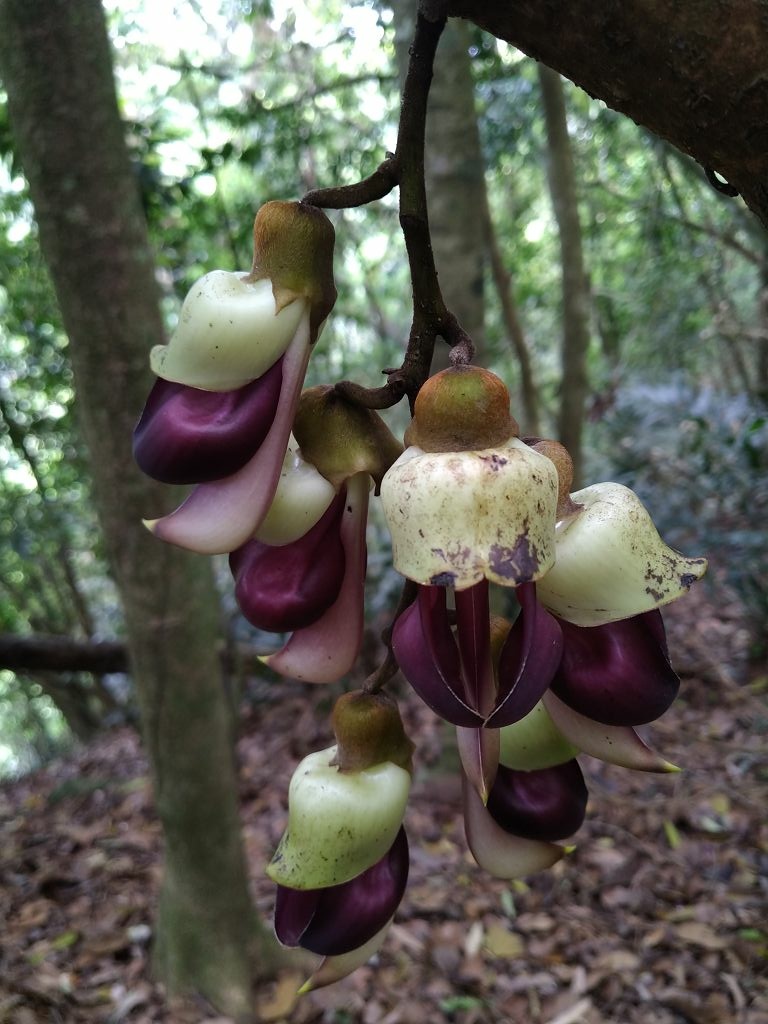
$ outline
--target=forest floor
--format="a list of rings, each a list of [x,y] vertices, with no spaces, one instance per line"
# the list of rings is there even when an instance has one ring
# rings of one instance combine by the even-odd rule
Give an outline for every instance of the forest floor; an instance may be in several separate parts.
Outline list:
[[[590,793],[587,821],[575,840],[577,849],[551,870],[516,884],[494,881],[474,865],[464,843],[457,776],[441,752],[448,734],[431,713],[404,694],[403,715],[418,746],[418,767],[406,822],[413,860],[408,890],[386,943],[376,960],[336,986],[295,999],[306,972],[293,967],[257,994],[260,1020],[298,1024],[423,1024],[434,1021],[504,1024],[768,1024],[768,828],[764,819],[768,786],[768,679],[745,670],[746,635],[727,604],[714,611],[703,596],[667,614],[672,649],[684,682],[678,702],[647,734],[653,744],[685,771],[671,777],[634,773],[582,758]],[[0,939],[0,1024],[227,1024],[199,1001],[167,1003],[149,972],[154,902],[160,877],[160,835],[137,737],[125,728],[0,790],[0,906],[6,921]],[[244,831],[256,903],[266,919],[272,913],[273,889],[263,870],[284,828],[287,783],[299,757],[328,743],[329,690],[277,683],[259,686],[259,699],[245,711],[239,751]]]

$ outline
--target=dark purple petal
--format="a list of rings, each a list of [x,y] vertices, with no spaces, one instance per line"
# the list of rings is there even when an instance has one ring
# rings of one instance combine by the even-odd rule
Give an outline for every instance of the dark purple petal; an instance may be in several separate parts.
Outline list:
[[[407,881],[409,866],[408,844],[405,830],[401,827],[393,845],[382,859],[349,882],[319,890],[301,891],[278,887],[275,923],[278,938],[286,945],[300,945],[311,952],[325,956],[338,956],[363,946],[390,920],[400,903]],[[314,910],[298,936],[311,905],[310,896],[315,899]]]
[[[445,588],[419,586],[417,600],[400,615],[393,630],[393,650],[403,674],[424,702],[438,715],[455,726],[477,727],[482,724],[482,717],[467,704],[464,698],[464,687],[458,650],[447,617]]]
[[[322,890],[296,890],[278,884],[276,897],[274,925],[278,940],[284,945],[293,947],[299,945],[302,936],[312,919],[316,911]]]
[[[530,771],[513,770],[500,765],[486,807],[498,825],[511,834],[530,839],[550,841],[563,839],[577,831],[585,817],[588,793],[578,761],[572,760],[554,767]]]
[[[144,473],[153,478],[169,484],[199,483],[223,478],[236,472],[250,459],[266,437],[276,412],[282,381],[282,358],[260,377],[238,389],[225,392],[211,392],[160,379],[154,384],[134,433],[133,448],[135,460]]]
[[[487,719],[486,726],[497,728],[517,722],[529,713],[547,690],[559,663],[562,651],[562,636],[559,622],[537,602],[535,583],[526,583],[517,587],[515,593],[522,608],[503,646],[499,660],[498,675],[499,690],[496,709]]]
[[[256,627],[271,632],[285,632],[304,628],[317,620],[337,599],[344,578],[345,554],[340,535],[340,525],[347,493],[343,490],[334,499],[319,521],[302,537],[289,544],[274,547],[253,539],[231,553],[229,562],[235,581],[235,597],[245,618]]]
[[[489,581],[485,579],[464,590],[457,590],[454,595],[456,611],[457,637],[467,695],[469,704],[485,717],[493,709],[496,696],[496,685],[491,657],[490,630]]]
[[[347,481],[347,498],[339,532],[345,555],[344,578],[336,600],[323,615],[307,627],[293,632],[284,647],[263,660],[269,667],[283,675],[306,682],[321,683],[335,682],[352,669],[362,642],[364,623],[364,597],[367,554],[366,543],[366,529],[369,494],[369,476],[360,472]]]
[[[634,726],[650,722],[661,716],[673,702],[679,690],[679,679],[669,662],[661,612],[654,610],[630,618],[593,627],[582,627],[561,621],[564,642],[562,659],[551,685],[552,690],[565,703],[578,712],[596,721],[609,725]]]

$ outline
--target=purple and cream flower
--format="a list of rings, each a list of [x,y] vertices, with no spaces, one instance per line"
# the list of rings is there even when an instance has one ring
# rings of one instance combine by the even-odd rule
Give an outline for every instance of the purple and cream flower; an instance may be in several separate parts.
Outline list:
[[[287,828],[266,872],[277,885],[275,928],[278,939],[287,946],[300,946],[325,958],[301,991],[332,983],[359,967],[380,947],[405,890],[409,866],[408,842],[402,823],[410,788],[412,743],[406,738],[396,706],[386,697],[358,691],[344,695],[337,703],[333,713],[337,744],[307,756],[297,767],[289,787]]]
[[[275,203],[262,206],[254,224],[254,264],[250,273],[211,272],[194,284],[183,304],[177,328],[168,345],[155,346],[150,355],[151,366],[158,377],[134,433],[134,458],[145,473],[163,482],[196,484],[188,498],[172,514],[145,523],[160,539],[206,554],[231,552],[254,534],[267,512],[275,493],[312,346],[336,298],[332,275],[333,228],[321,211],[295,203]]]
[[[365,533],[371,480],[366,472],[355,473],[336,490],[301,454],[295,441],[291,438],[273,501],[256,535],[230,554],[229,563],[235,582],[235,597],[245,619],[257,628],[268,632],[292,634],[280,650],[262,660],[280,674],[309,682],[333,682],[349,672],[359,652],[364,624],[363,604],[366,563]]]
[[[551,442],[525,443],[514,437],[484,447],[485,420],[464,427],[460,444],[446,437],[439,395],[444,386],[454,401],[463,381],[449,370],[433,379],[425,410],[417,399],[412,433],[427,444],[410,446],[385,477],[382,488],[383,507],[392,536],[395,569],[418,584],[417,598],[394,624],[393,649],[403,673],[425,702],[455,727],[465,780],[465,816],[470,847],[482,865],[506,878],[552,863],[565,852],[551,841],[578,829],[587,797],[574,754],[583,751],[646,770],[675,770],[646,747],[632,727],[657,719],[675,699],[679,680],[670,665],[659,607],[681,596],[706,569],[706,560],[685,558],[664,544],[636,494],[618,484],[597,484],[569,496],[570,462],[563,448]],[[567,757],[532,767],[500,764],[504,732],[534,715],[546,716]],[[492,637],[488,581],[513,589],[518,611],[513,626]],[[436,407],[439,430],[431,430]]]

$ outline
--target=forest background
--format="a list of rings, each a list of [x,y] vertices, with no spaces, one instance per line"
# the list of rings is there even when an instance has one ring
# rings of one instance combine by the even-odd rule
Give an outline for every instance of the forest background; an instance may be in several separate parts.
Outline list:
[[[453,309],[479,344],[480,360],[508,380],[524,432],[566,437],[572,451],[583,447],[582,480],[615,479],[631,485],[646,502],[666,540],[688,553],[709,555],[708,602],[736,626],[728,652],[730,678],[765,688],[768,558],[763,527],[768,509],[768,249],[765,230],[743,204],[716,191],[696,163],[510,47],[466,24],[452,23],[443,40],[431,102],[427,167],[430,214],[441,282]],[[296,196],[313,187],[354,182],[372,171],[395,143],[400,77],[412,25],[412,5],[203,3],[154,10],[123,2],[106,5],[133,176],[148,225],[167,330],[173,327],[184,292],[207,269],[248,267],[253,210],[268,198]],[[80,425],[118,405],[109,368],[76,396],[68,341],[46,271],[26,183],[4,105],[0,117],[2,211],[0,215],[0,384],[2,517],[0,521],[0,704],[3,772],[19,773],[105,728],[137,721],[136,694],[127,667],[122,606],[92,503],[92,477]],[[340,298],[310,367],[309,384],[346,378],[375,387],[382,367],[398,364],[410,317],[410,288],[395,204],[387,201],[333,215],[337,233],[336,275]],[[279,689],[253,670],[252,653],[261,639],[241,622],[219,570],[217,604],[209,607],[229,690],[253,703]],[[397,596],[383,524],[375,519],[369,533],[369,635],[361,670],[376,660],[377,635]],[[700,658],[719,667],[722,656],[703,642]],[[402,429],[404,412],[396,410],[390,421]],[[118,478],[136,471],[115,465]]]
[[[765,405],[768,388],[768,235],[741,202],[716,193],[698,166],[667,144],[564,81],[568,137],[578,194],[580,228],[587,390],[583,480],[616,479],[633,486],[649,505],[667,541],[684,550],[706,550],[712,561],[708,587],[729,587],[727,600],[741,603],[750,636],[744,658],[757,660],[765,653],[768,612],[768,568],[763,526],[768,508]],[[107,5],[129,147],[155,252],[167,327],[171,329],[186,290],[204,271],[249,266],[252,213],[266,198],[294,196],[320,185],[349,183],[369,174],[395,142],[399,89],[395,48],[398,20],[390,9],[367,4],[200,3],[177,9],[122,2]],[[4,268],[0,292],[0,485],[2,489],[0,564],[0,763],[4,772],[27,769],[68,741],[133,714],[130,684],[122,674],[49,672],[44,652],[27,670],[1,667],[20,655],[10,638],[37,634],[83,641],[121,637],[121,612],[97,536],[65,336],[40,251],[31,207],[3,106],[0,110],[0,264]],[[556,433],[563,394],[563,265],[575,262],[562,243],[547,170],[549,136],[536,64],[502,41],[458,24],[442,43],[446,68],[435,86],[428,163],[430,210],[441,281],[487,364],[510,382],[518,418],[527,433]],[[377,386],[381,367],[397,364],[409,321],[407,265],[392,201],[335,214],[339,302],[310,368],[310,383],[346,378]],[[395,588],[382,532],[372,549],[369,606],[374,616],[390,604]],[[228,594],[222,596],[230,638],[245,639]],[[400,46],[410,38],[407,8],[400,16]],[[578,197],[554,195],[562,207]]]

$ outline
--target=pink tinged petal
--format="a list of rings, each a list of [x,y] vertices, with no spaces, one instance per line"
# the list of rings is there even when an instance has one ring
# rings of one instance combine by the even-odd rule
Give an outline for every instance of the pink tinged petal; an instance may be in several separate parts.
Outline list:
[[[391,923],[390,919],[382,929],[365,944],[349,953],[338,956],[326,957],[315,972],[299,989],[299,994],[305,994],[316,989],[330,985],[346,977],[362,966],[377,953],[385,941]]]
[[[552,684],[552,691],[575,711],[602,723],[619,726],[635,726],[656,720],[671,706],[679,690],[679,678],[670,665],[661,614],[657,609],[630,618],[592,627],[582,627],[562,621],[564,644],[563,657]]]
[[[275,916],[275,926],[278,939],[285,945],[299,945],[306,950],[326,956],[340,956],[363,946],[381,930],[393,916],[402,898],[407,881],[409,865],[409,852],[405,830],[401,827],[393,845],[381,860],[348,882],[319,890],[301,891],[278,886]]]
[[[572,710],[549,690],[543,697],[544,705],[556,727],[569,742],[583,752],[609,763],[636,770],[652,772],[678,772],[679,768],[667,761],[645,744],[632,728],[624,726],[612,726],[596,722]]]
[[[345,568],[345,554],[340,534],[340,525],[346,501],[346,487],[333,500],[318,522],[300,539],[286,545],[272,546],[253,539],[230,554],[229,562],[235,581],[235,596],[242,613],[250,623],[260,629],[273,632],[288,632],[306,627],[317,621],[337,600],[343,583]]]
[[[502,648],[498,667],[499,690],[496,707],[485,723],[490,727],[501,727],[515,723],[527,715],[539,701],[550,684],[562,654],[562,632],[557,620],[537,602],[535,582],[519,585],[515,593],[522,608]]]
[[[468,701],[484,718],[493,710],[496,694],[496,687],[491,656],[490,633],[489,581],[485,579],[474,585],[454,593],[457,627],[456,631]]]
[[[478,728],[467,728],[457,727],[457,745],[465,777],[479,796],[484,805],[487,801],[499,766],[500,738],[498,729]]]
[[[203,554],[229,553],[244,544],[254,533],[267,513],[276,489],[310,353],[308,315],[304,315],[283,359],[283,377],[279,403],[273,423],[260,449],[237,473],[224,479],[198,485],[176,511],[160,519],[145,522],[148,528],[160,539]]]
[[[337,599],[316,622],[295,632],[281,650],[263,659],[264,663],[282,675],[310,683],[324,683],[335,682],[350,671],[358,655],[362,639],[364,620],[364,591],[366,564],[366,544],[365,539],[369,492],[369,476],[360,472],[347,482],[347,496],[340,527],[340,535],[345,557],[345,573]]]
[[[464,779],[464,820],[467,843],[478,865],[495,877],[502,879],[516,879],[550,867],[564,856],[566,850],[562,847],[548,842],[515,836],[505,831],[496,823],[476,792]]]
[[[459,654],[447,616],[445,588],[419,586],[417,600],[400,615],[393,630],[393,650],[403,674],[420,697],[437,715],[454,725],[470,727],[482,725],[482,717],[466,703]]]
[[[275,416],[282,383],[282,357],[260,377],[236,390],[224,392],[210,392],[159,378],[154,384],[134,433],[133,442],[134,459],[146,475],[169,484],[201,483],[229,476],[244,466],[266,438]]]
[[[532,771],[519,771],[500,766],[486,807],[498,825],[509,833],[527,838],[552,841],[564,839],[577,831],[584,821],[588,797],[588,792],[578,762],[574,759],[556,766]]]

